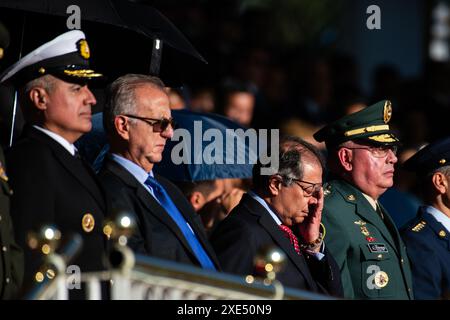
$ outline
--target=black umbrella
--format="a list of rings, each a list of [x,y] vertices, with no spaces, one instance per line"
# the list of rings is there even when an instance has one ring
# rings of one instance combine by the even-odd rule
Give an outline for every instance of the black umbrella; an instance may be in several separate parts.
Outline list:
[[[79,7],[82,20],[98,22],[121,27],[131,30],[150,38],[154,40],[154,49],[152,54],[151,67],[150,73],[155,75],[159,74],[159,67],[161,55],[162,45],[166,44],[199,60],[207,64],[207,62],[186,38],[176,26],[156,9],[150,6],[131,2],[124,0],[0,0],[0,7],[15,9],[44,14],[69,17],[68,8],[74,5]]]
[[[99,46],[93,50],[95,57],[102,56],[96,54],[102,52],[106,59],[93,62],[99,64],[107,62],[107,66],[101,67],[108,76],[118,76],[124,71],[119,68],[121,64],[127,66],[126,72],[143,73],[147,72],[136,66],[139,61],[147,61],[146,57],[150,55],[148,74],[159,75],[160,71],[163,43],[178,51],[205,63],[208,63],[198,52],[177,27],[156,9],[148,5],[135,3],[124,0],[0,0],[0,7],[53,16],[69,17],[71,12],[68,8],[75,5],[80,9],[80,18],[88,23],[93,22],[110,25],[128,30],[136,35],[124,35],[120,32],[112,32],[105,37],[105,31],[96,34],[101,36],[101,41],[90,43],[91,47]],[[185,68],[191,62],[168,51],[170,59],[164,67],[162,79],[170,86],[179,86],[181,82],[181,69]],[[36,41],[36,31],[44,26],[43,20],[33,24],[32,32],[28,32],[28,40]],[[12,144],[15,125],[16,104],[14,99],[9,145]],[[151,51],[136,39],[137,34],[153,40]],[[22,50],[25,27],[25,21],[22,27],[22,33],[19,54],[19,58],[22,54]],[[99,25],[96,29],[101,31],[106,29]],[[123,43],[127,41],[135,45],[133,47]],[[89,38],[92,39],[92,34],[88,33]]]

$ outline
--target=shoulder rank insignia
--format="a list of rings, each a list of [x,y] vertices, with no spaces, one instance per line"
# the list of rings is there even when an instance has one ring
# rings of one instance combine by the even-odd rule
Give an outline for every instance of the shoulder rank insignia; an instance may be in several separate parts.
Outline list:
[[[415,232],[419,232],[425,227],[426,223],[425,221],[422,221],[420,222],[411,229],[411,230]]]
[[[356,197],[352,194],[351,194],[347,196],[347,200],[351,201],[355,201],[356,199]]]
[[[439,236],[443,238],[446,236],[446,232],[444,230],[440,230],[439,232]]]
[[[356,220],[358,221],[354,221],[354,223],[361,226],[366,225],[366,222],[362,220]]]

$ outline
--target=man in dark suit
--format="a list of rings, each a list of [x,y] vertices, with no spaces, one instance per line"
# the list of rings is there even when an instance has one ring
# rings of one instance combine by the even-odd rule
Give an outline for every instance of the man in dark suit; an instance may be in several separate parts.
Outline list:
[[[23,253],[21,249],[15,242],[10,214],[10,199],[12,192],[8,183],[8,177],[6,171],[3,149],[0,147],[0,230],[0,242],[1,246],[0,255],[0,300],[15,298],[22,283],[23,273]],[[3,56],[3,50],[7,47],[9,40],[9,33],[0,21],[0,61]]]
[[[322,174],[322,163],[318,152],[313,146],[299,139],[292,138],[280,141],[280,158],[278,167],[272,175],[262,175],[262,165],[258,162],[253,169],[254,191],[245,194],[240,202],[225,220],[221,222],[211,236],[211,242],[218,255],[220,263],[225,271],[241,275],[254,274],[254,260],[261,248],[271,246],[279,247],[287,256],[285,268],[275,276],[280,282],[289,287],[338,296],[343,294],[337,265],[323,244],[324,231],[321,225],[321,213],[323,205]]]
[[[407,252],[411,262],[415,299],[450,299],[450,168],[450,138],[445,138],[429,145],[419,151],[404,163],[406,169],[417,173],[420,179],[426,202],[425,206],[420,207],[417,217],[413,219],[402,228],[401,233],[407,248]]]
[[[207,239],[199,218],[179,189],[161,176],[153,174],[152,169],[155,163],[161,161],[165,143],[173,134],[173,123],[169,106],[169,99],[159,78],[149,76],[129,74],[121,77],[112,83],[104,112],[104,126],[110,142],[111,152],[99,174],[113,213],[124,212],[134,215],[137,222],[137,228],[129,241],[129,246],[136,252],[214,270],[218,268],[217,259]]]
[[[102,256],[104,251],[105,239],[102,232],[103,219],[106,209],[105,199],[94,174],[77,155],[73,144],[82,134],[91,130],[91,107],[96,103],[96,99],[86,85],[88,81],[100,75],[89,69],[90,51],[83,32],[75,30],[61,35],[28,54],[4,72],[0,77],[1,82],[10,81],[18,88],[20,105],[25,116],[27,125],[19,140],[11,149],[7,156],[7,160],[11,184],[14,191],[11,203],[11,212],[17,241],[25,250],[26,281],[33,281],[41,263],[41,254],[28,248],[27,236],[29,231],[37,231],[44,225],[54,225],[61,230],[63,237],[75,233],[81,234],[83,241],[82,253],[71,263],[79,266],[82,272],[103,269]]]

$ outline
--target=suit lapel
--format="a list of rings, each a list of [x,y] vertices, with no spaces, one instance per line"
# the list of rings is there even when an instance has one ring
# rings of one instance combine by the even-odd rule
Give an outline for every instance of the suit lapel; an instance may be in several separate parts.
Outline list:
[[[134,189],[137,197],[150,214],[157,218],[160,222],[167,226],[176,236],[180,241],[186,250],[190,252],[192,256],[197,257],[188,243],[181,230],[165,210],[159,203],[133,176],[133,175],[120,165],[114,161],[108,158],[105,164],[105,168],[117,176],[126,184]]]
[[[83,164],[82,160],[78,159],[73,156],[61,145],[50,137],[34,128],[30,127],[29,136],[49,146],[52,150],[53,154],[58,162],[90,193],[103,211],[105,211],[105,205],[104,198],[100,190],[101,190],[99,186],[96,182],[94,173],[88,169],[88,165]]]
[[[193,230],[197,238],[209,256],[216,266],[219,266],[219,263],[217,259],[214,251],[206,237],[205,231],[201,227],[198,222],[194,221],[192,216],[188,212],[194,209],[186,207],[182,201],[176,201],[176,195],[173,194],[172,190],[172,186],[168,185],[165,181],[161,179],[159,175],[155,175],[155,177],[160,184],[164,187],[171,198],[173,202],[185,219],[189,224]],[[184,240],[184,237],[181,233],[181,236]],[[188,201],[184,202],[189,205]],[[192,213],[196,214],[195,212]]]
[[[246,193],[244,197],[245,204],[249,210],[254,214],[259,216],[259,222],[264,229],[268,232],[274,241],[277,246],[279,246],[303,275],[310,288],[316,288],[315,282],[312,278],[309,268],[303,256],[297,254],[291,243],[284,235],[274,220],[263,206]]]

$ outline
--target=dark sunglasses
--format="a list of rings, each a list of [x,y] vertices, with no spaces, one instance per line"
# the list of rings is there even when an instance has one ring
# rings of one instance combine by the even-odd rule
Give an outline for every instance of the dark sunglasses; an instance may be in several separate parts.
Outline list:
[[[164,132],[169,126],[173,129],[174,129],[176,124],[173,118],[166,119],[168,118],[157,119],[151,118],[141,117],[134,115],[126,114],[121,115],[124,116],[131,118],[140,120],[145,122],[149,125],[153,127],[153,131],[156,132]]]

